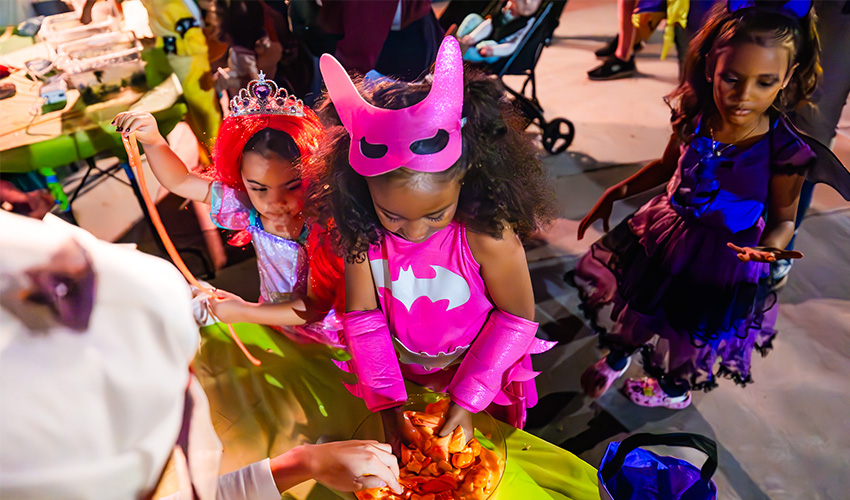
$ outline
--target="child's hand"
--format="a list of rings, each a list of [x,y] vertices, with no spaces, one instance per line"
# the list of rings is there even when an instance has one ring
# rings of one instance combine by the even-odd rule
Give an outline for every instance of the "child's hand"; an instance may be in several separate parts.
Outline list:
[[[405,434],[406,427],[402,421],[402,412],[401,407],[393,407],[380,410],[384,432],[384,439],[391,448],[391,452],[396,456],[400,456],[403,439],[410,439]]]
[[[583,239],[586,231],[595,220],[601,219],[603,223],[603,231],[609,232],[609,220],[612,210],[615,198],[611,192],[607,191],[597,202],[587,215],[583,218],[578,227],[577,238],[579,240]]]
[[[209,305],[212,312],[219,321],[230,324],[245,321],[246,312],[252,305],[237,295],[221,290],[217,290],[215,296],[209,299]]]
[[[472,416],[473,414],[455,403],[452,403],[447,414],[446,421],[440,432],[441,437],[451,434],[459,424],[463,429],[466,440],[469,441],[474,435],[474,429],[472,423]]]
[[[304,451],[311,476],[317,481],[335,490],[347,492],[387,485],[395,492],[400,494],[402,489],[398,481],[399,472],[398,459],[391,452],[390,445],[373,441],[350,440],[313,445],[304,445]]]
[[[743,262],[751,261],[755,262],[770,263],[774,262],[778,259],[798,259],[803,258],[803,254],[798,251],[791,251],[780,249],[773,247],[739,247],[731,243],[727,243],[728,247],[737,252],[737,257]]]
[[[127,137],[132,133],[135,133],[137,140],[142,144],[153,144],[164,140],[159,132],[155,118],[150,113],[144,112],[121,112],[113,120],[111,124],[116,126],[116,131]]]
[[[491,45],[486,45],[479,48],[479,54],[483,57],[491,57],[493,54],[493,49]]]

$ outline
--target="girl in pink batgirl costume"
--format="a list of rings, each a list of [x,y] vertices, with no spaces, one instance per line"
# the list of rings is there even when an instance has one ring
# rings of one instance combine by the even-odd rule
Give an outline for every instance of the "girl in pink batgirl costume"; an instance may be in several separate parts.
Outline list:
[[[396,407],[407,399],[403,378],[450,394],[453,402],[443,433],[452,431],[459,423],[467,427],[469,414],[500,404],[497,416],[520,428],[524,423],[525,409],[537,401],[530,355],[548,350],[548,343],[535,338],[534,303],[530,278],[520,238],[537,229],[553,212],[546,189],[544,174],[533,146],[514,125],[511,107],[496,79],[464,69],[458,42],[449,36],[442,42],[432,77],[412,85],[385,79],[355,84],[334,57],[324,55],[320,64],[329,95],[319,115],[337,124],[328,128],[310,168],[316,179],[318,206],[327,206],[337,223],[342,251],[345,255],[346,313],[343,321],[345,342],[352,356],[350,367],[359,379],[356,387],[349,387],[374,411]]]

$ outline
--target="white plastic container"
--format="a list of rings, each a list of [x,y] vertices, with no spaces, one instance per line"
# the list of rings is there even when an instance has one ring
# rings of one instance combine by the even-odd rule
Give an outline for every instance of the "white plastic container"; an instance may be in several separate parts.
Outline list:
[[[141,92],[147,89],[143,62],[141,58],[141,44],[131,32],[114,32],[95,36],[59,45],[56,50],[57,54],[56,65],[66,73],[66,78],[70,86],[80,91],[83,100],[87,105],[104,101],[119,93],[131,88]]]
[[[45,17],[37,37],[47,42],[54,51],[60,44],[89,37],[95,35],[118,31],[120,27],[120,20],[116,17],[110,16],[102,20],[92,22],[86,25],[82,24],[79,20],[80,15],[77,11]]]

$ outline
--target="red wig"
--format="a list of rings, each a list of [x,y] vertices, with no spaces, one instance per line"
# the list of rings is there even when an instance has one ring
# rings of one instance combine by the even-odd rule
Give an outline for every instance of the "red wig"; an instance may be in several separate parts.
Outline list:
[[[244,147],[251,137],[265,128],[272,128],[286,133],[293,139],[299,150],[301,157],[301,163],[305,162],[316,149],[321,126],[315,114],[309,108],[303,107],[304,117],[272,114],[230,116],[221,123],[213,151],[213,163],[206,173],[207,177],[236,189],[246,191],[241,174],[241,164]]]

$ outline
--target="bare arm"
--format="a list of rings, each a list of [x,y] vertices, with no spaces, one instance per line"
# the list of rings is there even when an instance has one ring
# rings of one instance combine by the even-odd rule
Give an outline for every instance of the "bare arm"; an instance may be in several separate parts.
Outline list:
[[[668,182],[675,172],[678,164],[679,150],[679,142],[675,134],[670,139],[661,159],[650,162],[635,174],[606,190],[594,206],[579,224],[578,233],[578,240],[582,239],[586,231],[595,220],[599,219],[603,220],[603,228],[606,233],[609,229],[608,222],[614,201],[638,194]]]
[[[359,311],[368,311],[377,309],[378,305],[376,295],[370,264],[368,258],[362,262],[356,263],[345,262],[346,312]]]
[[[236,295],[222,290],[218,290],[215,297],[209,298],[209,305],[216,318],[225,323],[236,323],[240,322],[278,326],[295,326],[318,320],[319,316],[309,304],[309,299],[300,298],[278,303],[254,303],[248,302]]]
[[[317,296],[313,284],[313,280],[308,278],[307,297],[300,297],[287,301],[276,303],[255,303],[247,302],[235,295],[228,292],[218,291],[217,296],[210,299],[210,306],[215,316],[225,323],[242,322],[279,326],[298,326],[321,320],[334,305],[334,298],[326,294],[322,297]]]
[[[679,142],[675,134],[670,139],[663,155],[661,159],[650,162],[639,171],[610,189],[618,193],[620,199],[636,195],[661,185],[669,181],[675,171],[678,164],[679,152]]]
[[[378,305],[370,264],[368,258],[362,262],[356,263],[345,262],[346,312],[365,311],[371,311],[377,309]],[[398,406],[380,410],[381,417],[385,435],[385,439],[391,446],[394,453],[399,454],[402,440],[400,426],[400,414]]]
[[[144,151],[149,164],[157,180],[169,191],[184,198],[205,203],[210,203],[210,181],[202,178],[189,171],[184,163],[171,149],[166,141],[159,133],[155,119],[151,114],[142,112],[124,112],[117,115],[113,121],[117,129],[124,136],[134,133],[137,139],[144,147]]]
[[[804,177],[800,175],[786,175],[776,174],[771,176],[769,189],[768,212],[764,230],[758,247],[740,247],[728,242],[729,247],[738,253],[738,258],[743,261],[773,262],[779,259],[798,259],[803,257],[802,252],[785,250],[793,235],[798,204]]]
[[[480,271],[487,290],[497,309],[501,311],[530,321],[534,319],[535,310],[533,292],[525,252],[519,239],[512,229],[506,226],[501,239],[496,239],[489,235],[467,232],[467,239],[473,255],[480,266]],[[472,413],[454,401],[448,412],[446,421],[440,432],[441,436],[449,435],[459,424],[463,429],[468,440],[473,436]],[[459,373],[454,376],[460,376],[460,371],[464,369],[462,363]]]
[[[765,228],[760,241],[761,246],[784,249],[793,237],[795,222],[800,195],[804,177],[800,175],[772,175],[770,181],[768,211],[768,215]]]
[[[496,307],[503,311],[528,320],[534,320],[534,297],[525,252],[517,235],[509,227],[504,230],[501,240],[485,234],[467,232],[467,238],[474,257],[481,267],[481,274],[488,292]]]

